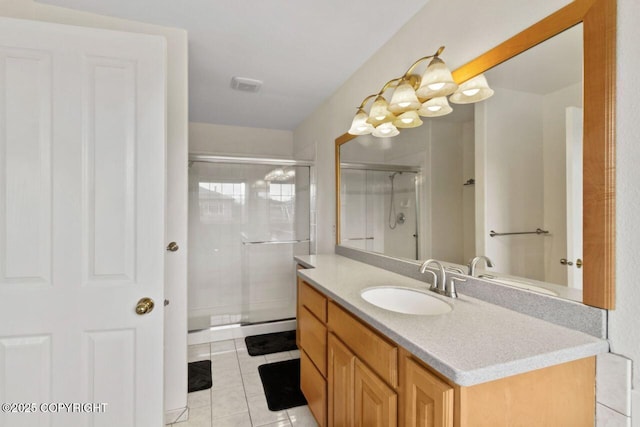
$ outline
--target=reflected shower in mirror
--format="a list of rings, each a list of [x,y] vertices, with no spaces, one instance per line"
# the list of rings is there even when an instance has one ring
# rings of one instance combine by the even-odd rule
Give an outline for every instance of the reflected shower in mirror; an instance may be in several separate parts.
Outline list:
[[[342,207],[341,211],[343,228],[342,241],[345,246],[381,253],[400,258],[418,259],[417,230],[417,177],[420,169],[397,165],[387,165],[354,163],[342,163]]]
[[[581,300],[581,270],[578,266],[582,255],[582,23],[489,70],[485,74],[495,92],[493,97],[479,104],[459,106],[447,117],[425,118],[423,127],[403,130],[394,138],[357,137],[340,146],[341,177],[340,200],[341,213],[340,228],[341,245],[408,259],[422,259],[433,258],[464,266],[476,254],[485,254],[493,260],[495,267],[489,271],[479,271],[511,285],[538,286],[562,297]],[[394,191],[391,205],[391,183],[409,179],[406,173],[388,178],[400,168],[412,171],[413,183],[400,184]],[[404,224],[391,229],[388,222],[394,211],[407,216]],[[417,213],[416,222],[406,212]],[[549,233],[534,233],[538,228]]]

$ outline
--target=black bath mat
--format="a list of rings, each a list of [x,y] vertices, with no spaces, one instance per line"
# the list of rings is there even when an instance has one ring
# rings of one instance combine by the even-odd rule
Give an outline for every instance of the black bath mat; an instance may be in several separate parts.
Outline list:
[[[272,333],[245,337],[245,341],[249,355],[256,356],[287,351],[296,350],[297,348],[295,340],[296,340],[296,330],[290,331]]]
[[[272,411],[278,411],[308,404],[300,389],[300,359],[293,359],[284,361],[276,362],[259,366],[258,369],[265,393],[268,407]]]
[[[210,360],[205,360],[203,361],[199,361],[188,363],[188,393],[208,389],[212,387],[211,362]]]

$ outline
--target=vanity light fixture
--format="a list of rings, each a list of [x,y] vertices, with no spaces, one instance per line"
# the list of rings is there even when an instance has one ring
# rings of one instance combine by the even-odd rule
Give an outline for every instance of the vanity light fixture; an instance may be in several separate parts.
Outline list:
[[[477,102],[484,100],[492,96],[494,92],[489,86],[484,74],[481,74],[461,84],[458,90],[449,98],[452,103],[461,104],[465,104]]]
[[[367,120],[369,116],[363,109],[364,108],[359,108],[357,113],[352,122],[351,128],[349,129],[348,133],[355,135],[364,135],[372,133],[375,128],[372,124],[368,123]]]
[[[399,128],[412,128],[417,127],[423,124],[422,120],[420,119],[418,111],[414,110],[410,110],[405,112],[401,114],[393,121],[393,125]]]
[[[437,117],[446,115],[452,112],[453,110],[445,96],[438,97],[432,98],[425,102],[418,111],[418,114],[424,117]]]
[[[400,133],[398,129],[392,122],[383,123],[376,127],[372,133],[373,136],[378,137],[391,137],[396,136]]]
[[[388,81],[378,93],[366,97],[359,106],[348,133],[354,135],[362,135],[371,134],[377,137],[391,137],[399,134],[398,128],[411,128],[420,126],[423,122],[420,117],[436,117],[448,114],[453,111],[447,99],[459,104],[476,102],[484,100],[493,94],[487,83],[486,78],[482,75],[477,76],[464,83],[459,88],[454,80],[451,73],[440,56],[444,49],[444,45],[433,55],[427,56],[419,59],[412,64],[402,77]],[[422,76],[413,73],[417,66],[428,59],[432,59]],[[390,88],[395,88],[390,103],[384,97],[384,92]],[[368,115],[365,110],[366,103],[375,98]]]

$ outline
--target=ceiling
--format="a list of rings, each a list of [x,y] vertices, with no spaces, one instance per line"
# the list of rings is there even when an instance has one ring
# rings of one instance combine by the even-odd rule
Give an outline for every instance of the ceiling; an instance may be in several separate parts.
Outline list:
[[[428,0],[339,0],[240,0],[236,1],[204,0],[164,1],[148,0],[37,0],[44,3],[142,22],[186,29],[189,36],[189,83],[190,121],[239,126],[287,130],[293,130],[345,81],[410,19]],[[259,93],[240,92],[230,88],[233,75],[264,81]]]

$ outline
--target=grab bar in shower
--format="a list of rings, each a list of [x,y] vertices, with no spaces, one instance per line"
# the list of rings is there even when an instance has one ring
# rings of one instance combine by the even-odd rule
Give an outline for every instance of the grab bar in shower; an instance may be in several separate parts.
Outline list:
[[[370,240],[374,240],[374,237],[356,237],[352,238],[347,238],[341,239],[344,241],[353,241]]]
[[[277,244],[289,244],[304,243],[308,243],[311,241],[308,239],[304,239],[302,240],[294,240],[272,241],[243,241],[242,244],[245,245],[256,245]]]
[[[490,237],[499,236],[512,235],[533,234],[541,235],[544,234],[549,234],[549,230],[543,230],[539,228],[538,227],[535,231],[523,232],[515,232],[499,233],[492,230],[489,232]]]

